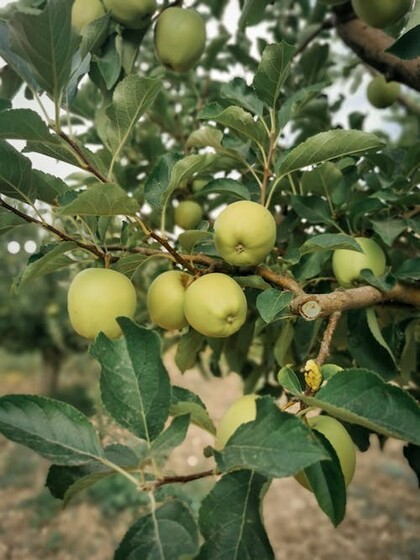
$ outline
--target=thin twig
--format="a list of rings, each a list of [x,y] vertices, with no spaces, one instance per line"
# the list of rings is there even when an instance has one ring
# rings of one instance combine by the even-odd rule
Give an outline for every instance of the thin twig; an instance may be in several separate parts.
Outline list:
[[[320,367],[323,364],[329,355],[330,353],[330,348],[333,336],[336,329],[339,321],[341,317],[342,313],[341,311],[336,311],[329,317],[328,324],[324,332],[319,351],[318,355],[315,360]]]
[[[215,476],[218,474],[213,469],[208,470],[188,475],[172,476],[166,477],[160,480],[157,480],[154,485],[157,488],[164,485],[168,484],[177,483],[186,483],[204,478],[211,476]]]
[[[98,249],[95,245],[82,242],[49,224],[27,214],[10,205],[0,197],[0,205],[14,214],[18,216],[27,222],[37,225],[53,234],[61,239],[61,240],[74,242],[77,246],[94,254],[101,259],[105,259],[105,252]]]

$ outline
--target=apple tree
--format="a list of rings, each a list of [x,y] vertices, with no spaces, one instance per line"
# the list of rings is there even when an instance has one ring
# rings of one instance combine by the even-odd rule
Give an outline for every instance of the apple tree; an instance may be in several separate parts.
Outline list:
[[[53,495],[67,502],[82,490],[109,476],[126,477],[149,504],[117,547],[115,558],[269,559],[275,557],[260,514],[265,492],[273,479],[293,476],[311,492],[335,527],[345,517],[346,489],[357,466],[355,445],[366,452],[370,434],[402,440],[409,465],[419,474],[420,425],[418,357],[420,288],[419,225],[420,2],[374,0],[366,13],[366,2],[338,0],[241,0],[239,14],[233,17],[229,0],[162,1],[146,0],[16,0],[0,13],[0,54],[4,62],[0,76],[0,232],[13,232],[28,223],[42,231],[43,247],[16,273],[26,281],[18,288],[24,292],[32,280],[64,273],[70,322],[100,366],[100,397],[108,416],[143,445],[132,448],[119,442],[104,447],[89,419],[69,404],[38,395],[5,395],[0,398],[0,432],[52,461],[46,484]],[[225,377],[234,371],[242,377],[244,396],[216,427],[198,395],[172,384],[162,354],[171,347],[177,368],[184,373],[197,366],[212,376]],[[167,456],[185,439],[190,422],[215,435],[215,443],[202,451],[213,462],[211,470],[190,474],[168,471]],[[183,498],[183,489],[190,481],[209,477],[214,483],[196,515]],[[382,77],[374,92],[378,110],[358,105],[371,78]],[[33,163],[40,153],[50,165],[41,170]]]

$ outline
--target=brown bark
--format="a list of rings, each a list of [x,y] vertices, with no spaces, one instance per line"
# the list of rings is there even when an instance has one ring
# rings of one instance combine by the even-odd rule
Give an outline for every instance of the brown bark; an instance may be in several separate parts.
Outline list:
[[[385,51],[394,43],[395,39],[389,36],[381,30],[370,27],[359,19],[350,19],[337,15],[336,31],[339,36],[346,45],[358,55],[361,60],[385,75],[388,80],[394,80],[406,85],[420,92],[420,57],[410,60],[403,60]]]

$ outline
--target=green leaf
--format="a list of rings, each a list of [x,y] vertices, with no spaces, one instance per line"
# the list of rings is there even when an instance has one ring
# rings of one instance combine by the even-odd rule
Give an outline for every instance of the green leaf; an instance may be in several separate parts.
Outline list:
[[[76,166],[84,170],[87,168],[87,163],[93,168],[105,175],[107,171],[104,164],[99,155],[95,154],[87,148],[76,138],[71,139],[74,149],[64,140],[54,135],[36,140],[28,140],[24,152],[34,152],[42,154],[54,159]],[[78,153],[84,156],[82,161]]]
[[[29,63],[34,76],[40,87],[48,93],[56,102],[60,101],[63,92],[70,78],[72,67],[72,59],[77,50],[80,39],[73,31],[71,25],[71,16],[72,0],[49,0],[44,10],[40,13],[35,15],[21,12],[16,12],[9,22],[10,38],[12,49],[25,60]]]
[[[256,400],[257,414],[255,421],[241,425],[229,439],[223,451],[219,452],[215,451],[215,456],[219,469],[223,472],[244,468],[254,470],[265,476],[277,478],[290,476],[313,463],[324,459],[328,459],[328,455],[307,426],[296,416],[280,411],[272,399],[268,397],[262,397]]]
[[[87,56],[89,52],[95,52],[103,44],[109,33],[111,19],[109,13],[95,20],[84,26],[81,33],[82,37],[80,48],[82,60]]]
[[[264,528],[261,517],[261,501],[269,481],[266,477],[252,471],[241,470],[223,476],[214,486],[202,503],[199,515],[199,526],[205,540],[197,560],[274,560],[274,554]]]
[[[218,157],[216,154],[207,153],[190,155],[180,159],[178,154],[173,154],[169,153],[162,157],[157,166],[152,172],[145,184],[145,194],[146,200],[156,208],[162,208],[168,201],[173,192],[182,182],[190,180],[194,175],[205,173],[213,164]]]
[[[250,193],[248,189],[241,183],[233,179],[227,178],[223,178],[210,181],[204,188],[197,193],[196,198],[205,197],[209,194],[216,193],[231,196],[236,199],[245,200],[250,200]]]
[[[136,272],[150,257],[140,254],[128,254],[118,259],[118,261],[114,264],[112,268],[132,278]]]
[[[121,80],[115,89],[113,95],[112,104],[107,108],[106,113],[110,120],[108,132],[108,138],[113,154],[113,158],[116,160],[121,150],[129,138],[134,127],[138,122],[140,118],[151,106],[162,87],[162,81],[158,79],[145,77],[140,77],[134,73]]]
[[[292,369],[286,366],[281,368],[278,374],[278,381],[281,386],[287,391],[297,396],[302,392],[302,387],[300,382],[297,376]]]
[[[348,350],[358,366],[372,370],[376,372],[385,380],[389,380],[395,377],[398,373],[394,362],[389,353],[376,339],[373,335],[368,323],[366,310],[351,310],[347,312],[347,327],[348,331],[347,338]]]
[[[79,465],[92,460],[101,460],[104,455],[98,438],[91,423],[84,415],[71,405],[45,397],[34,395],[7,395],[0,398],[0,432],[9,439],[32,449],[45,458],[59,465]]]
[[[50,132],[48,127],[39,115],[34,111],[27,109],[13,109],[0,112],[0,138],[5,139],[31,140],[43,142],[50,142],[54,137]]]
[[[169,412],[171,416],[190,414],[191,422],[203,429],[214,435],[216,431],[213,422],[211,420],[204,404],[198,396],[190,391],[184,388],[176,386],[172,386],[172,398]]]
[[[405,33],[398,38],[386,51],[395,56],[399,58],[407,60],[411,60],[416,58],[420,56],[420,25],[418,25],[410,29]]]
[[[287,97],[281,105],[281,107],[277,114],[277,121],[279,129],[283,129],[287,123],[291,120],[297,110],[298,110],[309,101],[313,98],[329,84],[326,81],[318,84],[314,84],[301,89],[292,95]]]
[[[40,87],[35,78],[29,65],[26,61],[11,50],[10,43],[10,33],[6,22],[0,20],[0,55],[23,81],[28,84],[33,91],[39,91]]]
[[[294,296],[292,292],[284,291],[274,288],[269,288],[257,296],[256,305],[262,319],[267,323],[274,321],[283,310],[287,308],[293,299]]]
[[[0,140],[0,193],[12,198],[26,202],[35,200],[36,196],[36,190],[31,175],[32,165],[29,159],[23,156],[13,147],[5,141]]]
[[[100,387],[103,404],[111,416],[121,425],[137,436],[150,442],[158,436],[162,431],[169,412],[170,398],[170,386],[168,374],[163,364],[161,356],[161,344],[159,336],[152,330],[137,326],[134,322],[127,318],[122,318],[118,320],[124,335],[121,339],[113,340],[109,339],[101,332],[90,348],[91,355],[97,359],[101,365]]]
[[[183,442],[186,436],[190,421],[190,415],[187,414],[175,416],[168,428],[161,433],[152,443],[148,452],[142,461],[147,461],[151,459],[158,459],[166,458],[172,450]]]
[[[278,44],[271,44],[266,46],[253,81],[253,85],[260,99],[266,103],[270,107],[275,108],[283,85],[290,72],[290,64],[296,48],[283,41]]]
[[[198,528],[191,512],[184,503],[176,499],[165,502],[162,506],[148,514],[141,517],[133,524],[125,535],[115,553],[114,560],[144,559],[177,560],[184,558],[194,558],[198,552],[199,544]]]
[[[243,30],[248,26],[256,25],[263,19],[265,10],[267,6],[272,0],[245,0],[242,8],[241,13],[238,24],[239,29]]]
[[[198,230],[187,230],[178,235],[178,241],[183,250],[188,253],[192,253],[196,245],[213,239],[213,233],[208,231]]]
[[[359,252],[363,252],[360,246],[354,238],[350,236],[342,234],[320,234],[312,237],[305,242],[300,248],[301,255],[322,251],[330,251],[338,249],[345,249],[354,250]]]
[[[398,279],[405,279],[420,280],[420,257],[409,259],[405,260],[398,268],[397,270],[393,272],[394,276]]]
[[[406,230],[408,225],[405,219],[389,219],[387,220],[371,220],[372,225],[374,230],[379,236],[388,246],[392,246],[395,240]]]
[[[96,461],[92,461],[79,466],[66,466],[52,465],[49,469],[46,481],[46,485],[53,497],[63,500],[63,507],[66,507],[73,497],[101,480],[117,474],[115,470],[113,470],[108,466]],[[113,444],[108,446],[104,450],[104,454],[107,460],[123,468],[137,468],[139,463],[139,459],[135,453],[129,448],[120,444]]]
[[[328,160],[339,158],[354,154],[363,154],[373,150],[377,150],[384,146],[384,141],[373,134],[355,130],[347,130],[337,129],[319,133],[309,138],[290,151],[282,161],[280,165],[279,174],[285,175],[310,165],[315,165]]]
[[[145,182],[144,193],[146,201],[153,207],[157,209],[162,208],[164,204],[165,194],[167,193],[171,178],[171,174],[174,166],[177,161],[181,160],[182,156],[180,153],[169,152],[160,157],[156,165],[149,174]]]
[[[261,122],[255,121],[253,115],[242,108],[237,106],[232,106],[225,108],[214,102],[208,105],[198,114],[198,118],[208,120],[214,121],[230,129],[239,135],[243,139],[248,139],[262,145],[267,139],[267,134]]]
[[[0,207],[0,236],[6,233],[15,227],[26,224],[27,223],[24,219],[19,217],[12,213],[10,211]]]
[[[175,357],[175,362],[182,373],[189,369],[193,368],[196,364],[198,359],[198,355],[203,346],[203,342],[206,338],[200,333],[191,328],[184,334],[183,334],[179,340]]]
[[[344,518],[346,509],[346,488],[343,474],[338,457],[333,447],[325,436],[318,431],[314,430],[315,435],[329,453],[329,460],[316,463],[304,469],[305,474],[313,491],[321,510],[328,516],[335,527],[339,525]]]
[[[248,85],[243,78],[235,77],[232,81],[222,84],[220,91],[220,95],[230,101],[234,104],[239,105],[251,113],[262,116],[264,107],[264,105],[257,96],[254,89]]]
[[[31,256],[27,266],[14,284],[16,288],[20,288],[29,281],[34,280],[34,279],[51,273],[64,267],[74,264],[75,261],[64,254],[77,248],[76,242],[68,241],[61,241],[63,242],[49,244],[43,247],[40,252]]]
[[[412,397],[405,391],[397,386],[386,383],[376,374],[365,369],[346,369],[336,373],[319,391],[314,397],[305,396],[300,393],[295,395],[309,406],[315,406],[322,409],[332,416],[344,421],[363,426],[373,431],[386,436],[404,440],[419,445],[420,443],[420,408]]]
[[[32,164],[30,160],[23,155],[6,141],[0,139],[0,193],[15,199],[28,203],[38,199],[51,204],[67,189],[66,185],[60,178],[49,175],[41,171],[32,169]]]
[[[366,308],[366,313],[367,323],[372,334],[375,339],[386,351],[392,359],[395,364],[396,360],[389,346],[385,340],[380,329],[378,319],[376,315],[375,311],[372,307]]]
[[[281,330],[279,335],[275,343],[274,348],[274,356],[278,365],[281,367],[286,366],[289,361],[290,363],[290,354],[289,350],[291,345],[294,338],[294,328],[293,321],[289,320],[283,320],[281,323]]]
[[[318,196],[309,196],[291,195],[291,206],[300,217],[305,219],[312,223],[322,223],[330,225],[335,225],[328,202]]]
[[[139,209],[138,202],[127,194],[122,188],[117,185],[108,183],[98,183],[89,186],[86,190],[80,193],[72,202],[61,208],[60,213],[64,215],[96,216],[134,215]]]

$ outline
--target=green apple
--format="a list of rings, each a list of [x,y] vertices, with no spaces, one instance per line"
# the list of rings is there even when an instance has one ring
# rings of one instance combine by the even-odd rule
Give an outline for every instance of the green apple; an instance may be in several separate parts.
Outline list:
[[[324,415],[313,417],[307,419],[309,426],[323,435],[329,442],[336,452],[343,474],[346,486],[347,487],[352,480],[355,472],[356,460],[356,456],[355,447],[351,438],[344,426],[337,419]],[[295,475],[295,479],[304,487],[311,490],[309,482],[303,471]]]
[[[204,51],[206,40],[206,30],[204,21],[198,12],[192,9],[186,9],[179,7],[170,7],[163,10],[156,23],[154,33],[154,42],[156,54],[161,63],[170,69],[177,72],[186,72],[193,68],[200,58]]]
[[[411,4],[411,0],[352,0],[353,10],[360,19],[372,27],[380,28],[384,28],[396,22],[410,10]]]
[[[201,221],[203,217],[203,211],[201,206],[198,202],[191,200],[186,200],[179,203],[175,208],[174,212],[174,216],[175,224],[184,229],[188,230],[196,228]]]
[[[189,324],[197,331],[205,336],[217,338],[227,337],[238,331],[245,321],[247,314],[247,302],[243,291],[237,282],[227,275],[220,273],[210,273],[200,277],[189,286],[186,292],[184,306],[184,313]]]
[[[391,105],[397,100],[400,92],[400,85],[398,82],[392,81],[387,82],[385,78],[382,74],[377,74],[369,83],[367,89],[367,97],[372,106],[380,109],[389,107]]]
[[[256,417],[256,400],[259,396],[255,394],[249,394],[240,398],[232,404],[221,419],[216,430],[215,445],[215,449],[220,450],[224,448],[227,442],[240,425],[253,421]]]
[[[252,266],[260,264],[273,249],[276,239],[276,223],[271,213],[261,204],[249,201],[239,201],[228,205],[215,220],[214,227],[215,235],[214,239],[218,253],[227,262],[236,266]]]
[[[212,177],[197,177],[193,179],[192,184],[192,190],[195,194],[201,191],[212,179]]]
[[[75,0],[72,7],[71,20],[72,25],[79,33],[87,25],[93,21],[105,15],[105,10],[100,0]]]
[[[184,312],[184,303],[186,290],[192,279],[191,275],[178,270],[171,270],[161,274],[154,279],[149,288],[147,294],[146,302],[149,314],[152,321],[159,326],[168,330],[174,330],[181,329],[188,325]]]
[[[150,21],[151,15],[155,12],[157,5],[155,0],[103,0],[106,9],[109,10],[112,17],[128,29],[141,29]]]
[[[94,339],[101,330],[111,339],[115,339],[123,334],[115,318],[122,316],[133,318],[136,310],[137,298],[135,287],[129,279],[123,274],[111,269],[91,268],[79,272],[72,281],[69,288],[67,303],[70,322],[77,333],[90,340]]]
[[[362,249],[363,253],[351,250],[343,249],[338,249],[333,252],[332,261],[332,267],[335,278],[342,287],[348,288],[352,286],[354,282],[360,280],[360,274],[363,269],[370,269],[375,276],[378,277],[384,274],[386,267],[386,260],[384,252],[378,244],[370,238],[356,237],[355,239]]]

